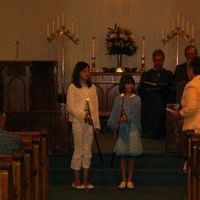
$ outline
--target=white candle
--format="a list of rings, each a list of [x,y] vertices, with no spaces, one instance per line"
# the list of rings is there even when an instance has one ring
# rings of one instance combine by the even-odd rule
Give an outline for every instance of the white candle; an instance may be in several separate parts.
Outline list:
[[[174,18],[172,18],[172,31],[174,31]]]
[[[62,47],[61,60],[61,78],[62,86],[64,86],[65,79],[64,81],[65,75],[65,64],[64,60],[65,62],[64,57],[64,53],[65,55],[64,51],[64,47]]]
[[[193,40],[194,36],[194,25],[192,23],[191,33],[191,37]]]
[[[189,35],[189,21],[187,21],[187,23],[186,34]]]
[[[47,23],[47,37],[49,37],[50,33],[49,23],[48,25]]]
[[[67,29],[70,30],[70,17],[68,17],[67,20]]]
[[[167,21],[167,35],[169,32],[169,21]]]
[[[180,24],[180,16],[178,12],[177,14],[177,26],[181,25]]]
[[[59,29],[60,25],[59,21],[60,23],[59,15],[57,18],[57,29]]]
[[[79,35],[79,25],[77,23],[76,30],[76,36],[78,39]]]
[[[65,23],[64,12],[62,14],[62,25],[64,26]]]
[[[93,37],[92,40],[92,58],[95,58],[95,37]]]
[[[52,33],[54,33],[55,29],[55,20],[53,18],[52,25]]]
[[[142,58],[146,57],[145,56],[145,37],[142,37]]]
[[[162,36],[162,40],[164,37],[164,29],[163,25],[161,30]]]
[[[71,33],[74,34],[74,26],[75,24],[73,19],[71,22]]]
[[[182,31],[184,31],[185,25],[185,19],[183,17],[182,22]]]

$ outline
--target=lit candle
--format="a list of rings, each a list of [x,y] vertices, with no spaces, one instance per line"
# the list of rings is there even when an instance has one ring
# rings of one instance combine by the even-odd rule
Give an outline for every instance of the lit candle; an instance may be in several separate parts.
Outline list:
[[[50,33],[49,23],[48,25],[47,23],[47,37],[49,37]]]
[[[125,114],[124,109],[124,93],[120,93],[122,94],[120,95],[122,99],[121,110],[121,116],[123,116]]]
[[[189,35],[189,21],[187,21],[187,23],[186,34]]]
[[[193,40],[194,36],[194,25],[192,23],[191,32],[191,37]]]
[[[60,20],[58,15],[57,20],[57,29],[59,29],[60,23],[59,24]]]
[[[52,33],[54,33],[55,29],[55,20],[53,18],[52,25]]]
[[[145,37],[142,37],[142,58],[146,57],[145,56]]]
[[[64,12],[62,14],[62,25],[64,26],[65,23]]]
[[[95,37],[93,37],[92,40],[92,58],[95,58]]]

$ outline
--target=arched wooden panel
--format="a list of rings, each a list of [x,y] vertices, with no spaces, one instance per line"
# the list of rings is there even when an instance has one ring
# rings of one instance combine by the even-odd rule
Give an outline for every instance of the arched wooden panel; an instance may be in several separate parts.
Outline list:
[[[26,111],[26,88],[25,83],[22,78],[16,77],[12,79],[11,79],[8,85],[7,92],[7,110],[10,112],[22,112]]]

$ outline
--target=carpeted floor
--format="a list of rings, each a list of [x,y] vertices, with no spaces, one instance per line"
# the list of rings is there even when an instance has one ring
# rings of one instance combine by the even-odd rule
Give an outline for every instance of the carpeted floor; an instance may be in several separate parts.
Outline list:
[[[50,185],[49,190],[50,188],[49,199],[50,200],[133,200],[185,200],[186,193],[185,188],[184,186],[167,186],[169,187],[159,186],[155,187],[149,186],[139,186],[133,190],[122,190],[118,189],[115,187],[108,187],[98,186],[95,190],[89,191],[90,190],[79,191],[71,189],[71,187],[66,185],[58,186],[53,185],[55,186]]]
[[[134,180],[137,187],[133,190],[119,190],[117,186],[120,180],[119,169],[119,161],[116,157],[113,168],[110,168],[110,163],[112,147],[112,140],[113,136],[110,134],[101,135],[99,139],[101,146],[104,159],[104,167],[103,169],[94,145],[94,154],[93,156],[90,177],[91,182],[96,185],[96,189],[92,191],[85,190],[83,191],[79,191],[71,189],[71,183],[73,179],[72,173],[70,167],[70,163],[72,152],[69,152],[61,156],[51,156],[50,159],[49,182],[49,200],[75,199],[76,200],[82,199],[95,200],[105,199],[111,200],[124,199],[147,200],[166,200],[170,199],[183,200],[186,196],[186,178],[182,171],[182,167],[184,162],[183,158],[177,156],[164,153],[165,148],[164,144],[164,140],[141,139],[144,147],[144,154],[140,157],[136,159],[135,167]]]

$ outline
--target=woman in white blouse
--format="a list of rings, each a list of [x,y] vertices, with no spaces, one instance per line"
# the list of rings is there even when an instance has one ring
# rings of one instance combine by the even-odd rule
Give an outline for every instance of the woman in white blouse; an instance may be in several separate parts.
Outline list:
[[[88,180],[89,168],[90,168],[92,153],[93,131],[92,126],[88,122],[88,118],[86,119],[87,115],[86,110],[86,100],[90,101],[89,102],[91,114],[91,119],[93,123],[95,129],[100,129],[99,117],[98,104],[98,99],[97,95],[96,88],[90,81],[89,77],[90,73],[90,68],[88,64],[84,62],[78,62],[75,67],[72,76],[72,81],[67,91],[67,110],[69,113],[69,118],[72,123],[72,129],[74,145],[74,149],[73,156],[71,162],[71,167],[74,172],[74,181],[71,186],[76,189],[93,189],[94,185],[90,184]],[[80,172],[83,168],[83,181],[80,180]]]

